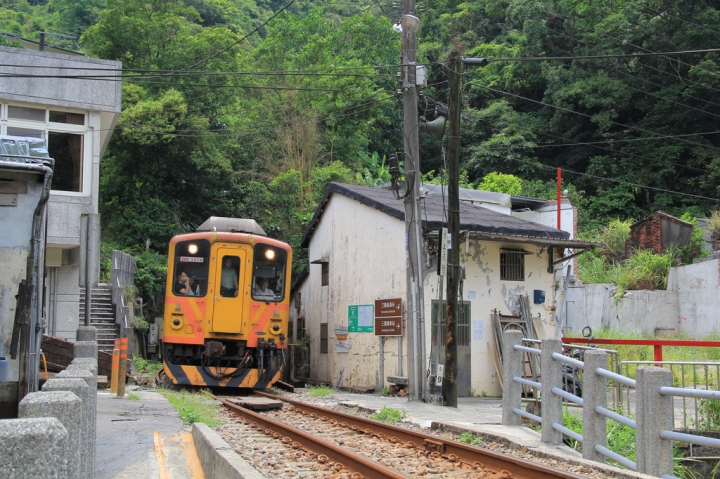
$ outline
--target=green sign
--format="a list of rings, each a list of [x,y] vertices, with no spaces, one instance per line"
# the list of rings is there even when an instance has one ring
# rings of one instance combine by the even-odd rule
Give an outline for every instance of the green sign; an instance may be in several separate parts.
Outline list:
[[[374,330],[374,305],[352,305],[348,307],[348,332],[365,332],[372,333]]]

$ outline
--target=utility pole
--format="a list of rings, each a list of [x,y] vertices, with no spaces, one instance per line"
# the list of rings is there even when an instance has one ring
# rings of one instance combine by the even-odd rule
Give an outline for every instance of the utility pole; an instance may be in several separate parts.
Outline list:
[[[408,329],[408,374],[410,390],[412,400],[422,400],[425,394],[424,380],[425,362],[423,279],[422,271],[420,217],[418,203],[420,196],[420,163],[416,74],[416,36],[420,21],[415,15],[415,0],[404,0],[402,22],[403,105],[404,161],[404,171],[406,182],[411,188],[404,200],[406,227],[406,256],[407,310],[412,323]]]
[[[460,223],[459,206],[459,172],[461,107],[460,94],[460,81],[462,73],[462,59],[459,52],[453,50],[451,54],[448,67],[450,72],[449,85],[450,89],[449,110],[448,179],[448,229],[450,236],[448,259],[446,295],[446,332],[444,378],[442,384],[442,389],[445,405],[451,407],[457,407],[457,344],[456,340],[459,267],[459,227]]]

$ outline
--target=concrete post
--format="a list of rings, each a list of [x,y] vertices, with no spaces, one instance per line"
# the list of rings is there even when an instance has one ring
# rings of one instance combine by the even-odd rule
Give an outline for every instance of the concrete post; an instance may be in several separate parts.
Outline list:
[[[68,432],[58,419],[53,417],[44,418],[12,419],[0,421],[0,477],[19,479],[49,477],[59,479],[69,479],[68,472]]]
[[[88,341],[79,341],[74,344],[74,358],[91,358],[97,360],[97,352],[98,348],[96,342]]]
[[[98,369],[98,364],[96,360],[91,358],[74,358],[67,369],[75,368],[88,370],[90,372],[97,377]]]
[[[636,428],[637,472],[659,477],[673,474],[673,464],[672,441],[660,437],[660,431],[673,429],[672,418],[672,396],[664,396],[659,393],[660,387],[672,387],[672,373],[667,369],[656,367],[641,367],[637,369],[636,381],[637,379]]]
[[[57,418],[65,428],[68,434],[67,474],[69,478],[76,479],[83,477],[81,468],[80,447],[82,429],[81,400],[73,393],[69,391],[56,391],[52,392],[40,392],[30,393],[19,403],[19,417],[24,419],[50,417]]]
[[[87,403],[85,398],[81,398],[83,401],[83,413],[85,417],[90,418],[86,425],[85,434],[85,444],[87,447],[87,456],[88,460],[86,477],[94,477],[95,465],[95,449],[96,427],[97,401],[97,381],[94,375],[90,372],[86,370],[69,370],[67,369],[57,374],[56,379],[60,379],[79,378],[84,380],[88,386]]]
[[[78,423],[81,433],[79,437],[78,451],[79,451],[80,470],[83,477],[94,477],[94,460],[91,464],[89,456],[91,446],[88,441],[94,440],[94,435],[88,436],[91,422],[94,425],[94,419],[88,416],[91,414],[89,400],[90,390],[86,382],[81,378],[53,378],[45,383],[42,388],[42,393],[60,392],[62,391],[71,392],[80,399],[81,404],[79,408],[80,414],[80,419]],[[92,467],[93,474],[88,476],[87,472]],[[93,455],[94,453],[94,441],[92,447]]]
[[[88,341],[97,342],[97,328],[93,326],[88,326],[82,325],[78,327],[76,334],[78,342]]]
[[[606,457],[595,450],[595,445],[607,446],[606,433],[606,418],[595,412],[597,406],[607,408],[607,380],[594,372],[599,368],[607,369],[607,351],[586,350],[584,356],[583,401],[583,458],[598,462],[605,463]]]
[[[522,405],[522,385],[513,381],[513,377],[522,377],[522,352],[514,349],[514,345],[522,345],[522,331],[504,331],[503,336],[503,385],[502,408],[502,424],[506,426],[521,426],[521,417],[513,412],[513,409],[521,409]]]
[[[562,433],[556,430],[552,427],[553,423],[563,425],[563,419],[562,398],[552,392],[552,388],[558,388],[562,389],[562,364],[551,357],[553,353],[562,353],[562,341],[558,338],[549,338],[542,341],[541,363],[542,389],[541,397],[542,419],[542,442],[549,444],[558,445],[562,443]]]

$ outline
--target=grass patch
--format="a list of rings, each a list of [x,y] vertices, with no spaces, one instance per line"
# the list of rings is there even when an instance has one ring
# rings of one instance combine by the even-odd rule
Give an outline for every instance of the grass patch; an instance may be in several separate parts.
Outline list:
[[[148,360],[143,358],[139,356],[134,356],[132,359],[136,370],[138,373],[150,375],[155,376],[157,372],[163,369],[163,363],[159,361],[153,360]]]
[[[191,391],[185,390],[177,391],[173,391],[166,389],[157,389],[158,392],[168,399],[178,413],[184,424],[191,424],[197,422],[205,424],[211,427],[216,427],[222,423],[218,417],[218,405],[214,402],[212,394],[207,390]]]
[[[331,396],[336,392],[333,388],[329,386],[309,386],[308,389],[308,395],[311,397],[324,397]]]
[[[376,420],[392,424],[396,423],[407,417],[407,412],[398,410],[393,408],[384,407],[379,411],[369,416],[370,419]]]
[[[481,436],[475,434],[468,431],[464,431],[458,438],[458,441],[462,442],[469,445],[478,445],[484,442],[484,438]]]
[[[129,393],[128,395],[128,399],[134,401],[138,401],[140,400],[140,396],[137,394],[133,393]]]

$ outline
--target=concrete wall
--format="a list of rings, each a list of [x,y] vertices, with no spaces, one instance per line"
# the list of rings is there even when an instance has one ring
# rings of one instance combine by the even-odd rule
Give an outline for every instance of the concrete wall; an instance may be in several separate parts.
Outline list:
[[[712,259],[694,264],[670,268],[667,291],[630,291],[616,303],[613,297],[616,289],[613,285],[603,284],[587,285],[569,288],[566,297],[566,305],[567,317],[562,319],[571,330],[578,332],[588,325],[594,329],[613,329],[625,332],[636,332],[653,336],[660,330],[677,334],[684,333],[693,338],[699,339],[714,331],[720,331],[720,317],[717,313],[720,308],[720,259]]]
[[[553,312],[555,307],[554,296],[554,275],[547,272],[548,252],[546,248],[530,245],[507,244],[492,242],[470,242],[468,250],[461,243],[460,262],[466,272],[462,300],[470,303],[471,318],[471,388],[480,393],[485,393],[490,396],[500,396],[502,392],[501,386],[496,374],[489,343],[494,346],[494,332],[491,319],[491,313],[495,308],[502,314],[519,314],[519,296],[528,294],[532,317],[541,317],[546,333],[553,333],[555,326]],[[525,281],[500,281],[500,248],[520,248],[532,253],[525,256]],[[425,283],[426,350],[430,353],[431,301],[435,299],[445,299],[445,286],[438,292],[438,276],[433,273],[426,278]],[[546,300],[545,304],[533,304],[534,290],[544,291]]]
[[[713,259],[689,265],[672,268],[668,280],[668,289],[676,293],[678,306],[677,323],[677,328],[683,331],[693,338],[702,338],[713,332],[720,332],[720,271],[720,259]]]
[[[321,260],[329,263],[329,285],[321,286],[321,264],[310,264],[310,273],[300,289],[302,299],[300,314],[306,319],[311,353],[311,379],[335,383],[344,365],[342,385],[372,387],[378,384],[388,385],[385,380],[388,376],[406,376],[408,346],[405,333],[413,322],[406,315],[403,320],[403,338],[389,337],[385,341],[383,361],[383,378],[378,378],[380,338],[373,333],[350,333],[348,338],[351,348],[349,353],[336,353],[334,325],[348,326],[348,305],[373,305],[376,299],[401,298],[406,311],[405,242],[405,223],[341,195],[333,195],[316,227],[308,250],[310,262]],[[547,248],[535,246],[471,241],[467,250],[461,245],[461,265],[467,269],[462,300],[470,302],[472,328],[471,345],[472,367],[470,388],[496,397],[501,391],[487,343],[494,341],[490,312],[496,308],[503,314],[517,313],[519,295],[529,294],[532,316],[540,316],[550,332],[554,331],[554,275],[547,272]],[[500,281],[499,261],[501,247],[522,248],[531,253],[525,256],[525,281]],[[437,275],[431,272],[424,280],[425,301],[426,363],[431,359],[431,300],[444,298],[444,289],[439,293]],[[328,323],[328,354],[320,354],[320,323]],[[547,299],[544,305],[532,304],[533,290],[543,290]],[[402,347],[402,372],[398,370],[398,347]]]
[[[0,236],[0,339],[4,346],[5,355],[9,360],[10,346],[16,308],[16,296],[20,281],[26,278],[27,260],[30,249],[33,215],[42,194],[42,181],[38,182],[40,175],[34,174],[13,172],[0,168],[0,180],[27,185],[27,193],[17,193],[17,206],[0,206],[0,228],[2,232]],[[16,360],[11,360],[8,369],[9,374],[8,381],[18,381],[18,368]]]
[[[310,342],[312,379],[323,381],[336,381],[341,368],[344,364],[343,385],[376,386],[378,369],[379,338],[372,333],[351,333],[348,339],[352,346],[349,353],[336,353],[334,325],[348,326],[348,306],[371,304],[377,299],[390,298],[405,298],[404,222],[388,216],[341,195],[333,195],[315,231],[308,251],[310,262],[321,259],[328,260],[330,277],[329,286],[321,286],[321,264],[310,264],[310,276],[305,280],[306,287],[303,299]],[[390,339],[385,344],[385,376],[397,375],[397,341]],[[320,354],[320,323],[329,323],[329,354]]]

